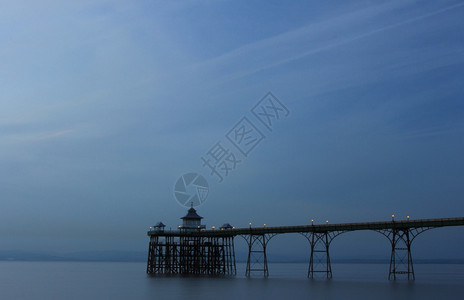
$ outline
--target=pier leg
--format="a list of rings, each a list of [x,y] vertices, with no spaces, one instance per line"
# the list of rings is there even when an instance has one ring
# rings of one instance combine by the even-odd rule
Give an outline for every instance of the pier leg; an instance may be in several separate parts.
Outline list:
[[[391,232],[390,243],[391,241],[391,255],[389,273],[389,280],[396,280],[398,275],[407,276],[407,280],[415,280],[413,264],[411,252],[411,244],[410,231],[407,229],[392,229]]]
[[[174,274],[178,273],[178,256],[177,245],[172,237],[166,237],[152,236],[150,239],[149,246],[147,264],[147,274]]]
[[[224,258],[225,270],[225,274],[230,275],[236,275],[236,266],[234,248],[234,238],[233,236],[231,237],[226,237],[222,238],[222,242],[224,246]]]
[[[246,276],[249,277],[254,272],[261,272],[265,278],[269,276],[266,251],[267,242],[275,235],[257,234],[252,234],[243,236],[247,242],[249,247],[247,263],[246,270]]]
[[[147,271],[146,269],[147,274],[153,274],[154,272],[154,266],[156,257],[155,254],[155,246],[157,238],[158,237],[150,237],[149,247],[148,252],[147,267]]]
[[[314,279],[317,274],[322,274],[328,279],[332,279],[332,272],[329,251],[329,247],[331,240],[328,232],[324,232],[320,233],[309,233],[307,238],[310,243],[311,249],[309,266],[308,271],[308,278]]]
[[[179,268],[179,273],[186,275],[200,275],[202,271],[201,267],[202,251],[202,246],[203,244],[200,237],[194,236],[184,236],[180,238]],[[212,259],[216,258],[216,254],[215,251],[212,255]],[[212,245],[210,247],[218,246],[210,244]],[[214,251],[211,248],[210,251]]]
[[[236,275],[236,269],[234,247],[234,237],[214,237],[182,236],[177,238],[173,236],[155,235],[150,237],[148,251],[147,266],[146,273],[154,275],[171,275],[175,274],[190,275],[209,275],[213,276],[230,275]]]

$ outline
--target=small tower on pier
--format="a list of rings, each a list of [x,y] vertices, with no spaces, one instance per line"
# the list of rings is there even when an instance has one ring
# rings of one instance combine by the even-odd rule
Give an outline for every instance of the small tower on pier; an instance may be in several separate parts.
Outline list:
[[[164,228],[167,226],[161,222],[158,222],[157,224],[151,227],[150,228],[150,229],[155,231],[164,232]]]
[[[195,230],[204,229],[205,227],[206,226],[201,224],[201,219],[203,219],[203,217],[199,216],[196,211],[193,207],[193,203],[191,207],[188,211],[187,215],[181,218],[183,222],[181,229],[184,230]]]

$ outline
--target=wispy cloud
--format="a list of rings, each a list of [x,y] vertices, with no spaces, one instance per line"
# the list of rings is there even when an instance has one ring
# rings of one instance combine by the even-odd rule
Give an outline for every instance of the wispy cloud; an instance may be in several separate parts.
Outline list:
[[[39,136],[35,138],[35,141],[41,141],[53,139],[69,134],[73,132],[74,131],[69,129],[67,130],[63,130],[55,132],[44,134]]]
[[[10,146],[28,144],[45,141],[56,139],[75,132],[75,129],[67,129],[63,130],[53,131],[30,132],[33,130],[29,130],[29,132],[13,132],[8,134],[4,134],[1,139],[0,143],[3,147]]]
[[[441,124],[436,126],[432,126],[420,129],[406,131],[400,136],[406,139],[428,138],[430,137],[441,136],[458,133],[461,134],[464,132],[464,122],[457,123],[455,122],[451,124]]]
[[[193,65],[189,68],[203,70],[217,70],[214,74],[220,73],[221,82],[235,79],[292,62],[339,47],[400,27],[464,7],[464,2],[431,11],[427,13],[413,16],[408,15],[401,20],[396,20],[387,25],[379,26],[383,22],[374,22],[377,18],[386,23],[391,22],[389,17],[397,10],[406,7],[416,1],[394,1],[338,16],[318,23],[312,23],[297,29],[293,30],[240,47],[214,58]]]

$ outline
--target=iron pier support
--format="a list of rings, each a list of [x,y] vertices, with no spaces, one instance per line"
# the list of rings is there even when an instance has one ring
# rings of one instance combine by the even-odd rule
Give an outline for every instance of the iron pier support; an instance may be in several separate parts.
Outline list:
[[[308,270],[307,277],[313,279],[320,276],[316,276],[322,273],[322,276],[328,279],[332,279],[332,273],[330,257],[329,250],[330,245],[333,239],[345,231],[323,231],[321,232],[312,232],[300,233],[309,241],[310,245],[310,258]]]
[[[248,235],[241,235],[246,241],[248,245],[248,256],[245,276],[249,277],[255,272],[262,272],[264,277],[268,277],[269,273],[267,261],[266,247],[268,242],[275,234],[255,234],[251,233]]]
[[[389,272],[389,280],[396,280],[398,275],[407,275],[407,280],[415,280],[415,277],[411,252],[410,230],[402,230],[392,229],[392,236],[390,241],[392,246],[390,263]]]
[[[150,236],[147,265],[147,273],[154,275],[170,275],[174,274],[191,275],[204,275],[213,276],[236,275],[236,269],[234,249],[234,236],[217,236],[203,237],[195,235],[187,235],[177,236],[159,234]]]
[[[426,227],[411,228],[398,226],[390,229],[376,230],[376,231],[381,233],[390,240],[391,247],[391,251],[389,271],[388,280],[395,280],[401,278],[405,278],[408,280],[415,280],[415,276],[411,251],[411,246],[414,239],[421,233],[434,227],[430,226]]]

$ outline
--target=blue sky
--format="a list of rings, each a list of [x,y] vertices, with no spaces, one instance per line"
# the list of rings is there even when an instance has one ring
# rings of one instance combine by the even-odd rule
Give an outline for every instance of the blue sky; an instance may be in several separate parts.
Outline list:
[[[186,211],[173,198],[174,183],[183,173],[198,172],[207,179],[211,187],[207,201],[198,209],[208,227],[228,222],[238,227],[250,223],[275,225],[306,224],[309,220],[337,222],[388,220],[393,213],[399,217],[426,218],[463,216],[464,90],[462,83],[464,72],[464,1],[259,1],[205,1],[80,1],[74,4],[56,1],[17,1],[1,4],[0,15],[0,170],[0,250],[29,249],[65,251],[80,250],[146,250],[145,229],[159,220],[175,228]],[[220,184],[203,166],[200,158],[244,116],[252,117],[249,110],[270,90],[291,110],[289,116],[276,122],[272,133],[261,127],[267,137]],[[433,230],[417,240],[418,257],[463,257],[462,228]],[[387,242],[373,233],[353,233],[334,243],[340,256],[372,255],[389,249]],[[273,249],[291,254],[308,250],[285,249],[284,239],[299,246],[302,238],[277,237]]]

